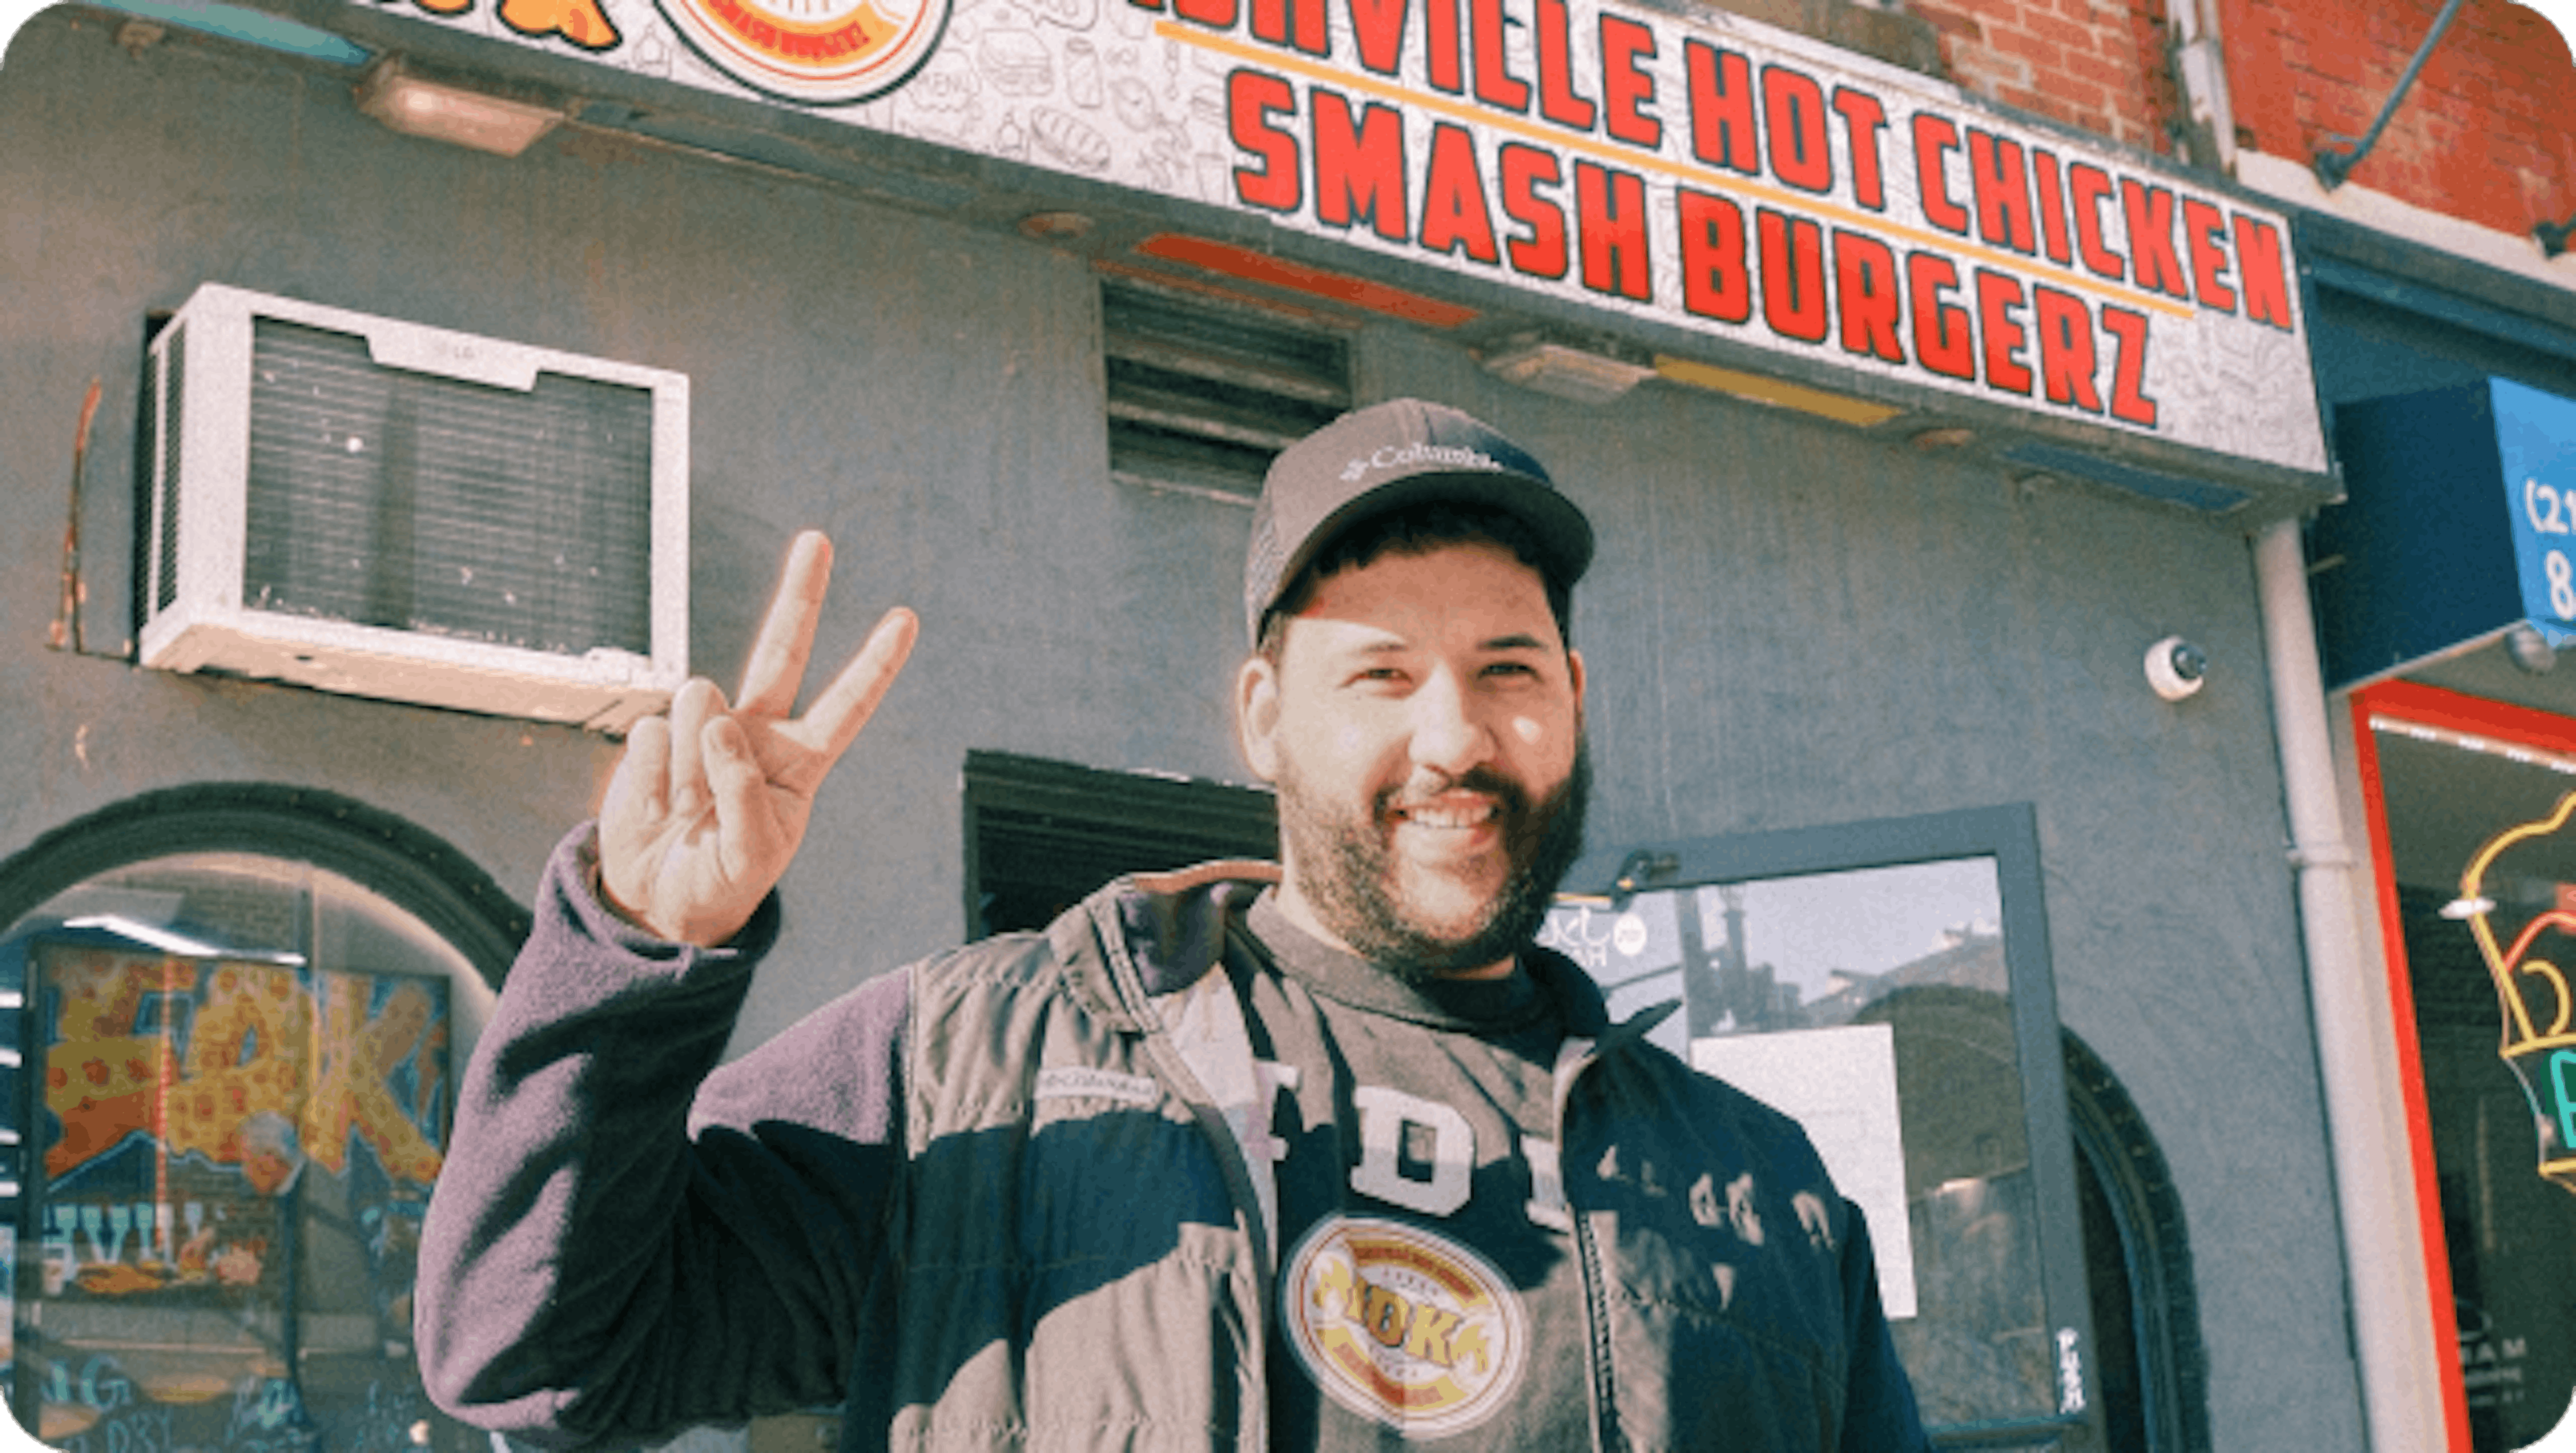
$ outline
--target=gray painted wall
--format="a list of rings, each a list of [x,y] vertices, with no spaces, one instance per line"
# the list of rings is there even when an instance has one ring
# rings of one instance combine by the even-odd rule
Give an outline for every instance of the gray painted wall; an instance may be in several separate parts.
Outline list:
[[[48,651],[74,421],[88,378],[106,380],[84,508],[94,650],[125,640],[133,418],[144,318],[207,279],[687,372],[694,379],[694,660],[729,685],[789,530],[817,523],[841,543],[839,586],[817,659],[837,663],[886,604],[909,602],[925,619],[915,663],[827,792],[788,894],[791,936],[764,972],[738,1043],[764,1037],[856,980],[953,940],[960,916],[959,768],[968,747],[1241,780],[1228,722],[1244,510],[1108,481],[1092,285],[1082,263],[1032,244],[893,212],[795,181],[677,158],[598,135],[560,135],[512,163],[392,135],[353,113],[342,73],[280,64],[182,36],[129,56],[97,14],[57,9],[22,30],[0,71],[0,469],[0,858],[79,815],[159,785],[258,779],[329,786],[411,819],[522,892],[560,832],[587,812],[615,748],[576,731],[160,673]],[[2035,801],[2062,1015],[2116,1070],[2162,1141],[2188,1211],[2221,1449],[2358,1447],[2361,1436],[2248,550],[2241,537],[2150,508],[2054,488],[2022,490],[1980,465],[1661,385],[1597,409],[1510,389],[1439,338],[1386,327],[1358,339],[1362,397],[1420,392],[1495,418],[1549,462],[1601,529],[1601,562],[1578,603],[1600,787],[1594,842],[1665,839]],[[2138,664],[2149,641],[2179,630],[2210,649],[2214,684],[2177,708],[2148,693]]]

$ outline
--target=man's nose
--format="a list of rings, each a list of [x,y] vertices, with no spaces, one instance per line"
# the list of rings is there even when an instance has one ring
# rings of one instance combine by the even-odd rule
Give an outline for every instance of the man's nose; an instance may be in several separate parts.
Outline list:
[[[1476,704],[1456,673],[1444,670],[1433,673],[1414,694],[1411,757],[1414,763],[1454,778],[1487,761],[1494,752],[1494,738],[1479,714]]]

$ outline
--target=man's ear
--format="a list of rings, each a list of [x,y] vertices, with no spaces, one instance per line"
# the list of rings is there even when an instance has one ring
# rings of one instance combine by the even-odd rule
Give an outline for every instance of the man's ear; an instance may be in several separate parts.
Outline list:
[[[1567,656],[1571,691],[1579,712],[1583,703],[1586,677],[1583,657],[1579,651],[1568,647]]]
[[[1246,659],[1238,673],[1236,708],[1239,745],[1251,770],[1264,781],[1276,780],[1277,752],[1276,742],[1280,715],[1278,670],[1266,656],[1257,652]]]

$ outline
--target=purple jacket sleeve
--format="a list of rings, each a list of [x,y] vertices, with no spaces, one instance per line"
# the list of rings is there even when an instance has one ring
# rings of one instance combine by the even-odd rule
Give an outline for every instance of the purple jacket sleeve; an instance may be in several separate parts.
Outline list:
[[[529,936],[461,1086],[451,1148],[428,1210],[419,1266],[415,1331],[427,1389],[441,1407],[476,1424],[550,1446],[639,1437],[841,1400],[860,1321],[877,1298],[884,1228],[903,1157],[902,1058],[909,975],[878,977],[731,1065],[716,1069],[758,958],[778,931],[775,898],[727,948],[706,951],[651,940],[605,911],[596,898],[593,837],[587,828],[567,839],[549,863]]]

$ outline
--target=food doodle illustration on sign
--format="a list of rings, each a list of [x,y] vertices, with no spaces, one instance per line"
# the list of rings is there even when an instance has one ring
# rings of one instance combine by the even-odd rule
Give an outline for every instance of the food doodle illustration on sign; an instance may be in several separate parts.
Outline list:
[[[2568,793],[2547,817],[2507,830],[2481,848],[2461,876],[2457,910],[2465,918],[2494,983],[2504,1021],[2500,1055],[2515,1074],[2532,1107],[2539,1144],[2539,1175],[2576,1192],[2576,1024],[2576,1001],[2565,968],[2555,961],[2576,938],[2576,893],[2559,886],[2553,905],[2518,925],[2498,918],[2502,910],[2488,885],[2498,859],[2517,845],[2559,834],[2576,812],[2576,793]]]

